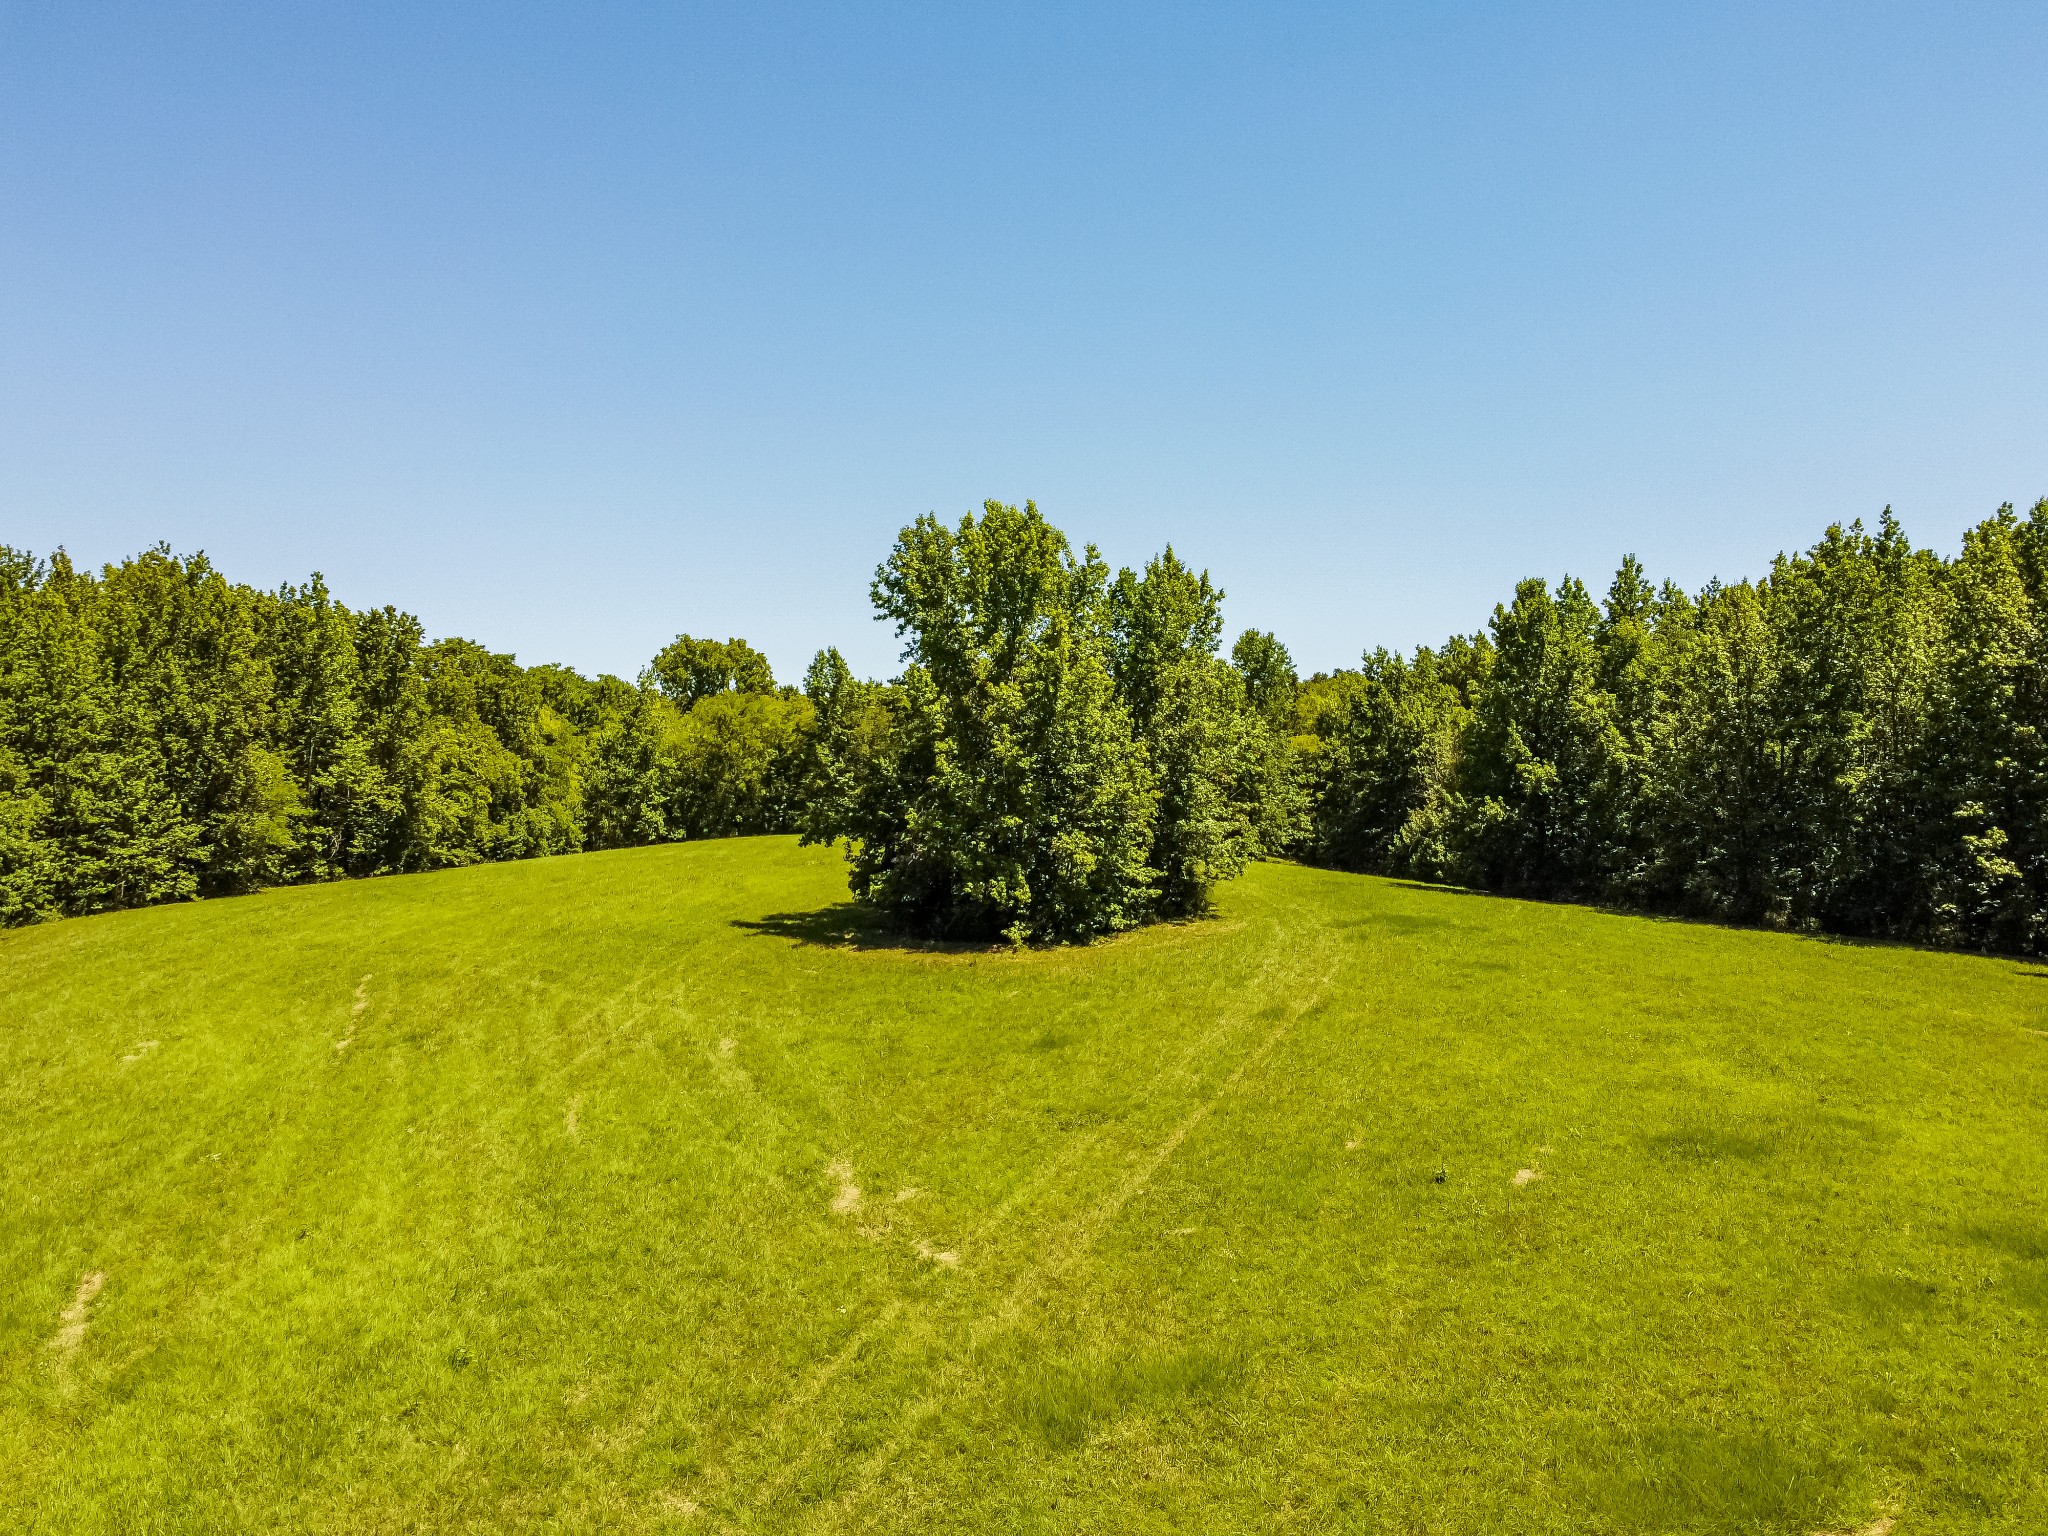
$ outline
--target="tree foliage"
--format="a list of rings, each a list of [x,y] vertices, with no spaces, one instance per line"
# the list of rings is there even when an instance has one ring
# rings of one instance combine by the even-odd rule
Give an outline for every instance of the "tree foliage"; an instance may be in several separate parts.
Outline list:
[[[814,663],[810,688],[820,716],[820,757],[807,837],[847,840],[854,892],[904,924],[936,934],[1039,940],[1087,938],[1203,908],[1214,885],[1291,831],[1267,801],[1291,785],[1291,767],[1233,670],[1217,658],[1222,594],[1168,551],[1139,575],[1125,569],[1114,580],[1092,545],[1079,552],[1028,503],[1021,509],[992,501],[951,529],[929,515],[904,530],[874,579],[873,602],[905,642],[903,675],[885,689],[854,685],[834,652]]]
[[[1400,658],[1376,651],[1357,673],[1322,684],[1301,752],[1314,786],[1307,854],[1340,867],[1424,875],[1502,891],[1610,902],[1796,928],[2040,952],[2048,887],[2048,501],[2023,519],[2009,506],[1969,533],[1953,561],[1913,547],[1888,509],[1877,529],[1833,527],[1806,553],[1780,558],[1764,578],[1687,593],[1652,586],[1631,557],[1598,605],[1579,582],[1524,582],[1483,633]]]
[[[687,709],[701,701],[722,694],[772,694],[776,685],[767,659],[740,638],[721,643],[684,634],[662,649],[650,664],[647,679],[679,707]]]
[[[428,640],[409,614],[336,602],[320,578],[261,592],[161,547],[96,572],[0,546],[0,923],[329,879],[692,838],[779,831],[847,844],[852,890],[902,927],[947,936],[1082,939],[1197,911],[1250,860],[1284,852],[1345,868],[1788,927],[2033,953],[2048,951],[2048,501],[1981,522],[1950,560],[1912,546],[1894,517],[1836,528],[1756,579],[1683,592],[1626,558],[1600,598],[1577,579],[1523,581],[1480,632],[1302,679],[1277,636],[1246,630],[1223,657],[1222,591],[1168,548],[1141,569],[1115,572],[1026,506],[992,503],[951,527],[929,516],[902,530],[870,592],[905,644],[900,676],[861,680],[836,649],[819,652],[799,688],[778,685],[765,657],[744,641],[676,636],[634,681],[518,662],[466,639]]]
[[[388,608],[354,611],[333,600],[320,577],[268,593],[226,581],[202,555],[181,560],[160,547],[93,575],[58,554],[46,561],[0,546],[0,923],[320,880],[737,832],[794,830],[799,816],[813,711],[801,693],[776,689],[765,661],[741,640],[718,645],[683,637],[659,654],[642,686],[556,667],[525,668],[466,639],[426,642],[416,619]]]

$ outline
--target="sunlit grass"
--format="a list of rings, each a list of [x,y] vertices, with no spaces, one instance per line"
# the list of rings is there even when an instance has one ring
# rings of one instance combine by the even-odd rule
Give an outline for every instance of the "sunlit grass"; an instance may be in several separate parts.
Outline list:
[[[0,936],[0,1528],[50,1531],[944,1529],[1006,1531],[1816,1532],[1895,1516],[1897,1533],[2048,1530],[2048,976],[2019,963],[1671,924],[1270,865],[1225,889],[1217,917],[1078,949],[1017,954],[893,945],[846,910],[836,856],[767,838],[496,866],[77,920]]]

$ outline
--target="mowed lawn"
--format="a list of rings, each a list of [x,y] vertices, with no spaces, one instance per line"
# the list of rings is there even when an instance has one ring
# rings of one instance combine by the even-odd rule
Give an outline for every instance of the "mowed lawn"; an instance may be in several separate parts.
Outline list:
[[[0,1529],[40,1531],[1043,1531],[1736,1532],[2048,1530],[2048,975],[2028,964],[1667,923],[1269,864],[1223,890],[1217,916],[1080,949],[1022,953],[917,950],[854,927],[836,853],[755,838],[477,868],[56,923],[0,935]]]

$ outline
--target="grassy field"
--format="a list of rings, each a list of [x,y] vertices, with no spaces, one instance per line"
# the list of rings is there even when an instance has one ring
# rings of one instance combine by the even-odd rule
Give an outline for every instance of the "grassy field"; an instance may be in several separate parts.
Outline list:
[[[477,1530],[1735,1532],[2048,1530],[2048,974],[2024,964],[1665,923],[1270,865],[1226,889],[1216,918],[1056,953],[920,952],[853,927],[836,854],[764,838],[475,868],[77,920],[0,935],[0,1529],[40,1531]]]

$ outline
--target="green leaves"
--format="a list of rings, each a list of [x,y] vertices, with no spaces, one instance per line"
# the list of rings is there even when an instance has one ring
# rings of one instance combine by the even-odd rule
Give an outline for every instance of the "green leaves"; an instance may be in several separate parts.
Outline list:
[[[773,694],[775,687],[772,671],[765,657],[743,640],[735,638],[722,643],[680,635],[653,658],[643,682],[651,682],[669,699],[686,710],[703,700],[723,694]]]
[[[1295,712],[1314,785],[1312,853],[1341,867],[1427,875],[1505,891],[1613,901],[1786,926],[2038,951],[2048,931],[2048,501],[2022,522],[2009,507],[1968,534],[1954,562],[1914,549],[1888,511],[1876,533],[1840,526],[1757,582],[1711,583],[1695,598],[1651,584],[1631,557],[1597,610],[1579,582],[1524,582],[1485,637],[1402,658],[1375,653],[1358,673],[1302,684]]]
[[[765,659],[744,642],[677,641],[657,657],[646,688],[553,667],[527,669],[466,639],[425,643],[417,620],[388,608],[356,613],[333,600],[320,577],[270,594],[227,582],[201,557],[178,559],[161,548],[93,575],[0,548],[0,920],[6,923],[250,889],[278,882],[415,870],[676,838],[795,829],[800,813],[814,709],[796,690],[776,690]]]
[[[814,827],[815,836],[850,838],[855,892],[902,923],[941,935],[1043,940],[1085,938],[1131,926],[1149,916],[1155,875],[1145,862],[1156,800],[1152,777],[1111,674],[1103,566],[1091,549],[1079,558],[1030,503],[1021,510],[992,502],[951,531],[929,516],[906,528],[874,580],[875,603],[904,639],[908,668],[900,685],[881,696],[889,723],[864,737],[871,754],[841,759],[862,782]],[[844,752],[842,724],[829,739]]]
[[[806,834],[812,840],[848,839],[853,891],[902,924],[933,934],[1045,941],[1083,939],[1202,908],[1212,885],[1291,836],[1293,776],[1283,744],[1249,703],[1240,677],[1216,658],[1222,593],[1167,551],[1140,575],[1121,571],[1113,585],[1092,546],[1079,554],[1035,509],[991,502],[950,529],[928,516],[905,528],[872,584],[874,603],[905,640],[905,674],[887,689],[852,684],[835,652],[820,654],[806,688],[819,707],[819,754]]]
[[[797,691],[747,642],[677,636],[634,682],[518,663],[466,639],[427,640],[411,615],[336,603],[321,578],[263,593],[161,547],[95,573],[0,546],[0,923],[317,880],[677,839],[782,831],[847,842],[852,888],[900,925],[942,935],[1062,941],[1197,912],[1252,859],[1292,851],[1338,866],[1772,924],[2039,953],[2048,942],[2048,500],[2022,518],[2009,506],[1968,533],[1953,561],[1913,548],[1888,510],[1875,530],[1838,526],[1755,582],[1659,589],[1629,556],[1598,603],[1578,580],[1523,582],[1482,633],[1302,681],[1276,636],[1250,630],[1220,659],[1222,591],[1168,548],[1139,571],[1111,572],[1092,546],[1078,550],[1037,511],[993,502],[951,527],[928,515],[903,529],[870,590],[904,643],[902,674],[887,685],[857,679],[837,651],[820,652]]]

